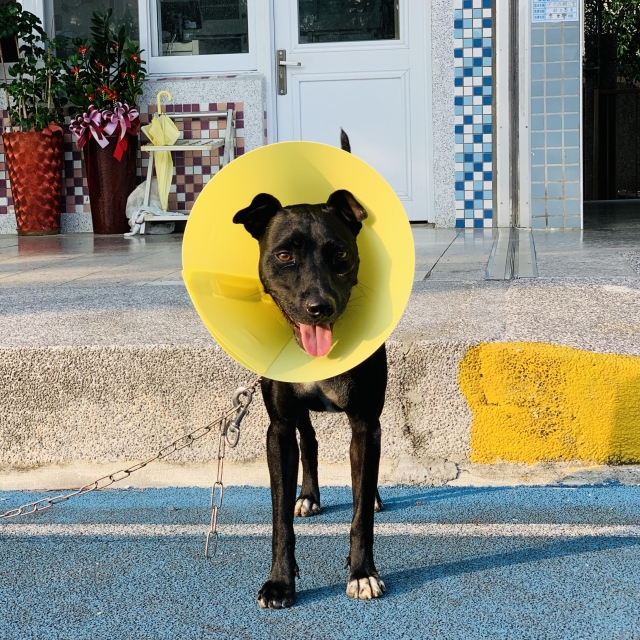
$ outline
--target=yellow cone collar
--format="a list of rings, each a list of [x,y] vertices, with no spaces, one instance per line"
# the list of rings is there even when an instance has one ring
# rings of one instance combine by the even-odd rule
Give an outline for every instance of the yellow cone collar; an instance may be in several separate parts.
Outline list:
[[[202,320],[216,341],[237,361],[256,373],[272,379],[289,382],[306,382],[320,380],[341,374],[361,363],[380,347],[398,323],[410,296],[414,272],[414,249],[411,229],[402,205],[392,189],[376,171],[360,159],[336,147],[310,142],[287,142],[264,146],[238,158],[221,170],[206,186],[198,198],[189,217],[183,244],[183,277],[190,296]],[[259,244],[242,226],[231,222],[236,212],[248,206],[258,193],[270,193],[284,205],[324,203],[333,192],[340,189],[348,189],[369,213],[357,238],[360,261],[357,286],[353,289],[347,310],[333,327],[333,345],[327,356],[311,357],[298,346],[290,326],[269,295],[265,294],[258,275]]]

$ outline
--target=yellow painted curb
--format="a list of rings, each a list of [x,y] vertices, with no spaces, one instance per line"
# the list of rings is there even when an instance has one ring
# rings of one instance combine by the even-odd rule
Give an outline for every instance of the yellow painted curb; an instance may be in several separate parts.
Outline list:
[[[640,463],[640,357],[592,353],[573,348],[539,343],[484,343],[470,349],[462,360],[459,376],[460,387],[473,413],[471,432],[471,460],[477,463],[563,461],[577,460],[613,464]]]

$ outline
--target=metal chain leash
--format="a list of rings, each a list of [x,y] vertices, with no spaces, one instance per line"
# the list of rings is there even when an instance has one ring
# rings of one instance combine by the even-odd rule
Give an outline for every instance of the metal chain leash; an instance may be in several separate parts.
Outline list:
[[[239,442],[241,422],[246,415],[262,377],[257,377],[249,387],[239,387],[234,393],[231,407],[220,415],[216,420],[185,435],[159,450],[155,455],[130,467],[102,477],[69,493],[41,499],[10,510],[0,514],[0,520],[40,512],[71,498],[106,488],[129,477],[133,473],[145,467],[152,462],[163,459],[174,453],[191,445],[218,427],[219,435],[218,463],[216,480],[213,486],[211,497],[212,514],[210,530],[207,535],[205,546],[205,556],[209,557],[209,544],[212,534],[216,539],[215,555],[217,548],[217,514],[222,505],[223,487],[222,476],[226,445],[233,449]],[[219,489],[218,503],[214,502],[216,488]]]
[[[217,475],[211,491],[211,514],[210,529],[206,536],[205,549],[205,557],[209,559],[209,549],[211,537],[215,537],[215,543],[212,555],[216,555],[219,535],[217,531],[217,523],[218,513],[222,505],[224,489],[223,478],[224,459],[227,445],[231,448],[235,448],[239,442],[240,432],[240,423],[246,414],[251,403],[256,389],[261,379],[259,376],[249,388],[239,387],[234,394],[232,402],[239,410],[235,418],[228,416],[220,430],[219,437],[218,452]],[[216,501],[216,490],[219,492]],[[244,405],[240,400],[244,397]]]

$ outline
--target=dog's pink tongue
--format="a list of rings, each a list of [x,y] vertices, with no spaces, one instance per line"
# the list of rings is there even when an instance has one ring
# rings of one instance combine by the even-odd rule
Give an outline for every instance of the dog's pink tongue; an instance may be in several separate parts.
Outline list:
[[[331,348],[332,342],[332,332],[330,324],[326,323],[318,325],[311,325],[299,324],[301,337],[304,350],[311,356],[323,356],[327,354]]]

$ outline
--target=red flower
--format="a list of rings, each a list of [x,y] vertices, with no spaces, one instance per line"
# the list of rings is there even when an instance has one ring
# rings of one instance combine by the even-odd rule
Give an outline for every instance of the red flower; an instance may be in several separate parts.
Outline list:
[[[130,54],[130,59],[134,61],[135,62],[140,62],[141,60],[142,59],[138,56],[133,54],[131,56]]]
[[[114,42],[114,43],[111,44],[111,45],[113,49],[118,50],[119,48],[119,44]]]
[[[102,63],[101,62],[97,62],[96,64],[98,68],[102,70],[103,72],[106,71],[107,67]]]
[[[87,96],[90,101],[93,102],[95,101],[95,94],[90,94]]]
[[[130,73],[130,77],[135,81],[137,77],[137,74],[135,73]]]
[[[127,75],[127,73],[125,72],[121,72],[121,77],[124,79],[126,79]]]
[[[87,46],[83,46],[78,49],[78,53],[82,54],[83,55],[88,51],[89,47]]]
[[[79,75],[79,69],[78,67],[75,67],[71,68],[70,72],[76,76],[76,79]]]
[[[107,97],[112,100],[116,100],[118,96],[118,94],[116,90],[112,90],[110,87],[105,85],[106,86],[99,87],[97,88],[97,92],[101,94],[106,94]]]

